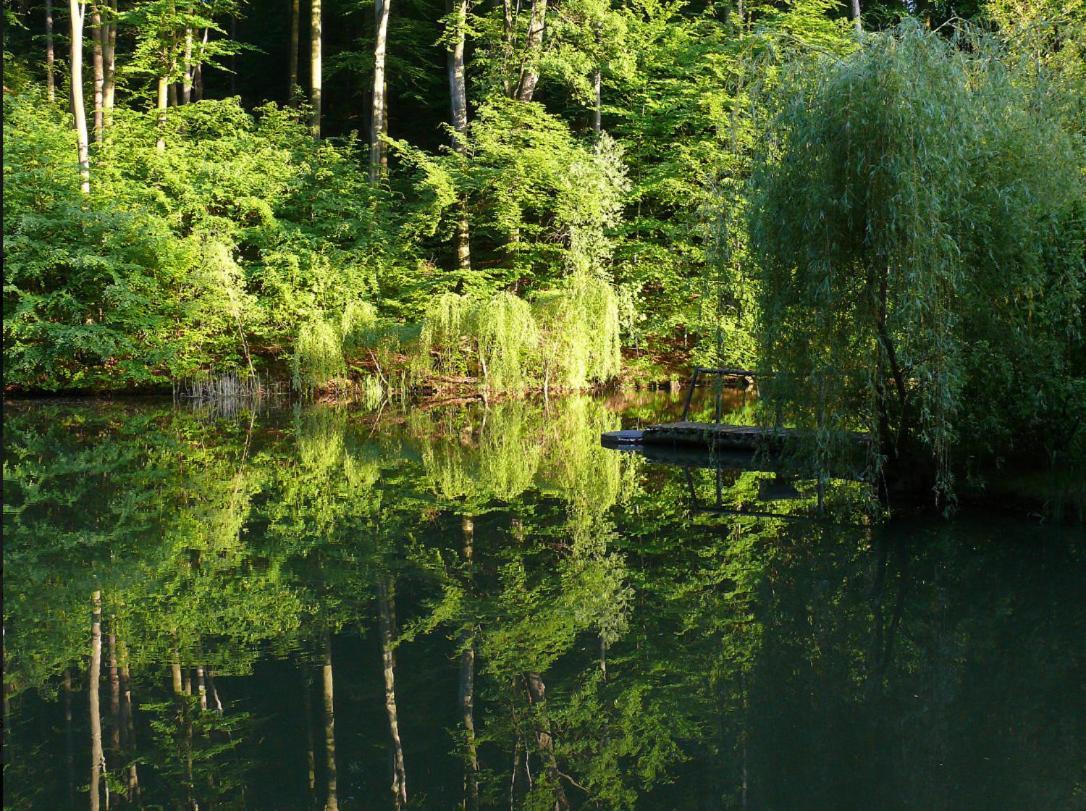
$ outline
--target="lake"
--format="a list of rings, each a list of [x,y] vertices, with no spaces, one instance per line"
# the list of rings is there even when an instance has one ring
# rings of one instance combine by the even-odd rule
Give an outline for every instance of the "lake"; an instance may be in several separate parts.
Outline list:
[[[600,447],[599,433],[678,413],[679,396],[646,395],[636,399],[569,398],[548,404],[513,402],[375,414],[324,405],[194,408],[161,401],[7,403],[4,441],[4,808],[123,808],[202,809],[598,809],[1086,809],[1086,532],[1019,512],[963,511],[954,516],[879,517],[860,482],[806,480],[734,461],[727,467],[670,464]]]

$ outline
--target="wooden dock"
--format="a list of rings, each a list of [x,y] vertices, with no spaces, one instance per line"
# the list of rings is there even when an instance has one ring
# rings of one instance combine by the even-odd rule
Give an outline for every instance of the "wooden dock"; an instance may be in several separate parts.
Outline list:
[[[626,430],[606,432],[601,435],[601,444],[606,447],[615,448],[646,446],[679,446],[717,451],[750,452],[760,449],[780,450],[789,440],[809,436],[811,432],[788,428],[769,428],[713,423],[679,421],[671,423],[651,425],[639,430]],[[850,436],[856,448],[864,447],[870,440],[869,435],[853,432]]]
[[[602,433],[601,444],[607,447],[619,447],[635,445],[680,445],[725,450],[752,451],[758,448],[779,446],[796,431],[790,429],[741,426],[718,423],[680,422],[652,425],[640,430],[627,430]]]

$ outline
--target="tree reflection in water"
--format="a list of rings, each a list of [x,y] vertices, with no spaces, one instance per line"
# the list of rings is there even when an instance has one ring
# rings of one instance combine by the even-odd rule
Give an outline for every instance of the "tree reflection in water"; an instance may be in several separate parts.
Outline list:
[[[517,402],[373,419],[330,407],[224,416],[151,405],[12,405],[5,431],[5,807],[19,808],[115,807],[216,808],[848,808],[1073,807],[1086,794],[1086,603],[1086,544],[1081,531],[979,516],[885,521],[870,515],[862,484],[732,468],[691,470],[602,449],[598,433],[620,426],[614,403],[575,397],[543,406]]]

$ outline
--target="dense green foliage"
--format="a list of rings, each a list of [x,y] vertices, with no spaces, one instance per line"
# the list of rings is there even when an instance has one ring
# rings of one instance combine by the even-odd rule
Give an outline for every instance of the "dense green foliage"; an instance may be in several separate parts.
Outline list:
[[[323,9],[323,75],[309,76],[310,26],[303,8],[291,55],[289,11],[261,13],[235,2],[100,0],[86,5],[116,41],[85,27],[85,62],[116,56],[115,70],[84,67],[85,106],[94,120],[84,193],[67,91],[67,12],[54,14],[52,63],[44,63],[44,9],[34,2],[9,13],[4,103],[5,387],[18,391],[214,385],[214,380],[288,380],[300,393],[359,397],[374,406],[393,396],[575,391],[615,382],[676,380],[690,362],[782,372],[772,387],[775,419],[821,427],[819,447],[830,450],[839,427],[877,431],[881,461],[931,459],[938,490],[949,493],[952,473],[1022,453],[1054,460],[1083,455],[1086,364],[1082,325],[1086,108],[1086,8],[1082,1],[990,2],[950,13],[941,5],[864,4],[861,21],[831,0],[715,4],[558,0],[448,7],[426,0],[392,4],[387,41],[355,4],[328,0]],[[371,89],[380,66],[388,94]]]
[[[950,490],[951,463],[966,455],[1007,456],[1044,446],[1053,456],[1086,451],[1086,440],[1074,415],[1086,413],[1086,334],[1082,331],[1086,289],[1086,140],[1066,126],[1059,105],[1045,103],[1047,91],[1006,63],[982,40],[966,51],[910,23],[895,33],[874,37],[862,51],[820,68],[818,82],[795,78],[776,122],[777,134],[756,177],[751,219],[762,318],[761,357],[768,366],[788,371],[772,392],[790,405],[795,419],[814,419],[822,429],[864,426],[879,436],[891,462],[918,444],[938,463],[938,489]]]

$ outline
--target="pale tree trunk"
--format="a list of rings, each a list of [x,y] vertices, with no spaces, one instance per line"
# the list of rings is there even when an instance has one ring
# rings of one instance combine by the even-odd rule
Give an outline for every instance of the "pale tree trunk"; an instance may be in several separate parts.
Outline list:
[[[156,144],[156,150],[160,153],[165,152],[165,137],[166,113],[168,102],[169,83],[166,75],[158,77],[157,98],[158,122],[158,136]]]
[[[208,708],[207,695],[207,689],[205,677],[205,669],[203,665],[198,665],[196,671],[196,675],[200,709],[205,712]]]
[[[177,84],[171,81],[168,85],[168,107],[174,107],[178,106],[178,93]]]
[[[851,0],[851,16],[856,34],[862,33],[861,9],[860,4],[860,0]]]
[[[192,68],[193,46],[193,32],[191,27],[186,27],[185,34],[183,57],[183,70],[182,103],[188,105],[192,100],[192,93],[193,79]]]
[[[382,169],[387,164],[384,155],[385,149],[381,138],[387,131],[386,117],[387,113],[385,67],[388,22],[391,0],[375,0],[375,14],[376,28],[374,58],[374,75],[371,122],[370,153],[370,182],[375,183],[382,177]]]
[[[464,630],[460,643],[462,648],[460,666],[459,703],[464,728],[467,765],[465,776],[465,806],[470,811],[479,807],[479,765],[475,733],[474,716],[475,637],[472,630]],[[470,584],[473,561],[474,523],[471,517],[465,516],[462,521],[463,545],[463,555],[467,568],[467,577]]]
[[[110,0],[109,6],[110,12],[108,18],[104,23],[102,40],[103,52],[103,128],[108,129],[112,122],[112,115],[115,102],[116,80],[116,44],[117,22],[117,0]]]
[[[53,11],[52,0],[46,0],[45,9],[46,53],[46,73],[47,95],[49,102],[55,102],[55,60],[53,26]]]
[[[323,635],[324,653],[324,659],[322,671],[323,679],[323,699],[325,730],[327,788],[325,811],[338,811],[336,758],[335,753],[333,670],[330,636],[326,630]]]
[[[462,154],[466,153],[467,145],[468,112],[466,98],[465,57],[465,30],[468,5],[466,0],[449,0],[449,12],[454,11],[451,7],[455,2],[457,32],[455,39],[447,54],[447,68],[450,92],[452,126],[454,131],[453,142],[454,149]],[[462,200],[457,221],[457,258],[458,268],[462,271],[471,271],[470,248],[470,228],[465,204]]]
[[[288,59],[288,102],[292,105],[297,104],[298,70],[299,62],[298,58],[299,52],[300,26],[300,0],[291,0],[290,41]]]
[[[321,132],[322,53],[321,0],[311,0],[311,51],[310,102],[312,106],[310,128],[311,134],[316,138],[320,138]]]
[[[593,130],[598,136],[601,132],[602,96],[602,80],[601,71],[598,66],[594,71],[593,76],[594,95],[595,99],[593,114]]]
[[[99,686],[101,667],[102,644],[101,623],[101,612],[102,604],[100,590],[92,593],[93,612],[92,617],[91,652],[88,673],[88,688],[91,743],[91,761],[89,790],[91,811],[98,811],[100,804],[100,787],[102,775],[105,770],[105,761],[102,738],[101,716],[99,702]],[[107,808],[108,806],[108,782],[106,786]]]
[[[103,32],[102,19],[98,3],[94,2],[91,9],[92,23],[92,56],[94,91],[94,138],[96,143],[101,143],[104,129],[103,119],[104,73],[103,50]]]
[[[547,9],[547,0],[533,0],[532,11],[525,43],[525,53],[516,94],[518,100],[527,102],[532,100],[539,78],[537,62],[543,42]]]
[[[69,0],[70,20],[70,46],[71,100],[73,116],[77,137],[77,150],[79,166],[81,191],[85,194],[90,193],[89,141],[83,91],[83,32],[86,8],[85,0]]]
[[[515,20],[513,0],[503,0],[503,84],[506,97],[515,98],[516,88],[512,80],[513,42],[514,42]],[[519,1],[516,8],[519,12]]]
[[[407,791],[403,749],[398,726],[398,715],[395,688],[395,665],[394,644],[396,631],[395,626],[394,594],[391,584],[382,576],[378,580],[379,625],[382,648],[382,656],[385,690],[385,704],[392,746],[392,792],[396,808],[407,803]]]

